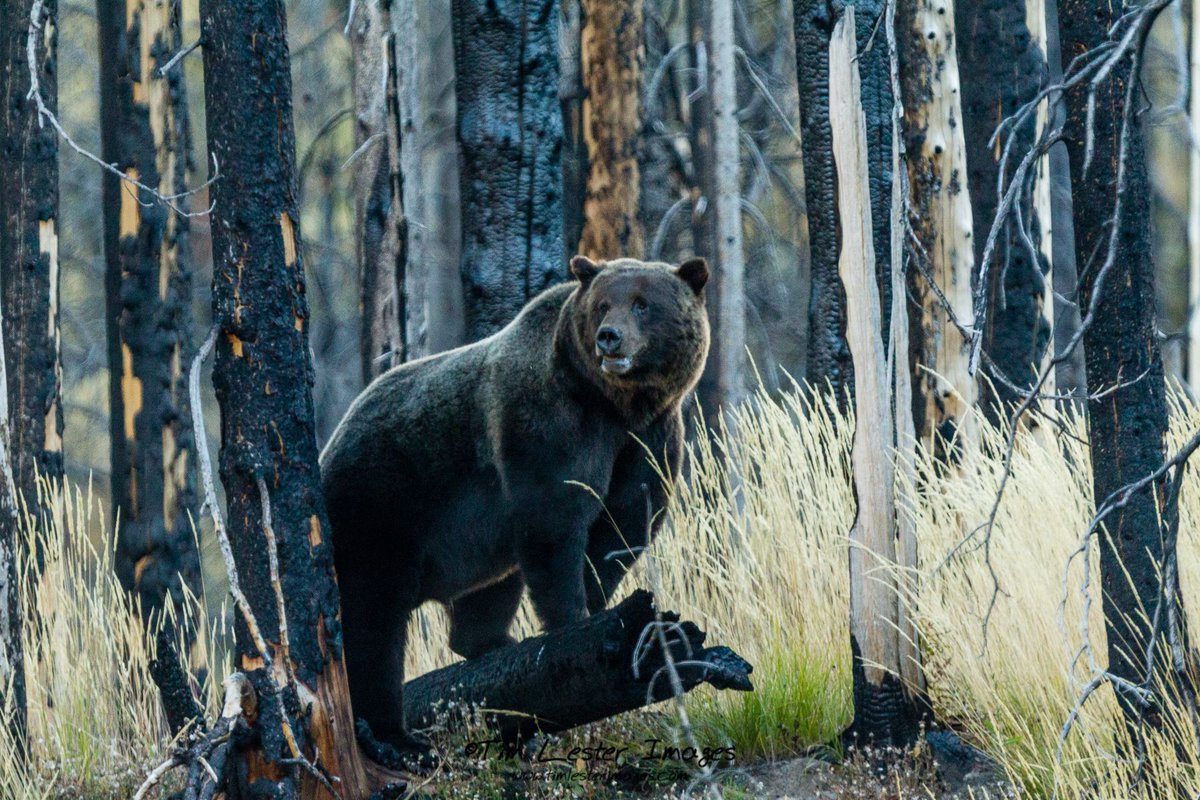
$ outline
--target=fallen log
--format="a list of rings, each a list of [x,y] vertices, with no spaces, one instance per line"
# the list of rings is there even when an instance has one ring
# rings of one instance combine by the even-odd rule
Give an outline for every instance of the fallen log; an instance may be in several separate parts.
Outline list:
[[[411,729],[423,730],[475,708],[481,709],[492,728],[507,741],[518,741],[538,733],[555,733],[672,697],[672,683],[655,625],[661,625],[684,693],[705,682],[718,689],[750,691],[752,666],[727,646],[704,647],[706,632],[672,612],[657,612],[652,593],[639,589],[617,605],[571,627],[527,639],[514,645],[422,675],[404,684],[405,713]]]

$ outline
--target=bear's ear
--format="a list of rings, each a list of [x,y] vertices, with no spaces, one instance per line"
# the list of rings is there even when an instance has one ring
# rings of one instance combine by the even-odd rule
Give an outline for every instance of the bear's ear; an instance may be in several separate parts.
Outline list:
[[[603,266],[582,255],[576,255],[570,261],[570,268],[572,273],[583,287],[587,287],[596,276]]]
[[[701,295],[710,275],[708,266],[704,258],[698,257],[687,260],[679,265],[675,271],[676,275],[689,285],[696,295]]]

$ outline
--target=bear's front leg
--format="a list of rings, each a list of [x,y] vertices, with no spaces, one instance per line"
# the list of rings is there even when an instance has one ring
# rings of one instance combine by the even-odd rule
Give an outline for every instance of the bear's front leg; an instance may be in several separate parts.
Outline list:
[[[533,604],[545,630],[555,630],[582,620],[588,616],[584,583],[584,570],[586,539],[586,527],[578,525],[566,529],[567,535],[561,527],[556,533],[538,529],[528,532],[520,541],[518,547],[519,564]]]

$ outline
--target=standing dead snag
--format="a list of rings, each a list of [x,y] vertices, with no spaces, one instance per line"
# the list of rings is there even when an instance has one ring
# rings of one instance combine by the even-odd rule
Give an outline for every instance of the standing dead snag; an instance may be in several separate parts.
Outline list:
[[[1166,3],[1154,3],[1136,11],[1107,0],[1064,0],[1060,8],[1061,55],[1065,64],[1106,41],[1131,35],[1132,47],[1096,61],[1106,65],[1095,84],[1085,79],[1066,95],[1067,120],[1064,134],[1071,164],[1076,258],[1081,268],[1081,306],[1086,309],[1083,334],[1089,389],[1087,413],[1096,506],[1100,508],[1113,493],[1163,468],[1167,412],[1163,370],[1155,327],[1154,267],[1150,226],[1150,189],[1139,110],[1142,102],[1137,74],[1151,22]],[[1159,651],[1150,616],[1165,597],[1179,598],[1178,584],[1164,586],[1168,556],[1161,516],[1166,511],[1166,482],[1160,479],[1147,484],[1106,520],[1106,532],[1100,533],[1100,564],[1108,653],[1108,673],[1132,686],[1144,686],[1170,668],[1170,655]],[[1138,694],[1115,684],[1122,710],[1132,729],[1157,718],[1157,709],[1142,702]],[[1154,673],[1146,675],[1148,653]]]
[[[998,198],[1016,179],[1024,183],[1015,199],[1020,211],[1007,213],[987,273],[988,313],[984,322],[984,348],[1006,380],[1018,386],[1031,387],[1050,342],[1052,302],[1048,261],[1041,250],[1049,243],[1049,211],[1046,180],[1038,180],[1038,173],[1048,165],[1047,157],[1023,174],[1017,172],[1022,156],[1034,146],[1046,119],[1045,106],[1021,124],[1008,127],[993,139],[999,121],[1010,117],[1039,93],[1048,75],[1043,39],[1034,36],[1027,22],[1027,3],[1022,0],[958,0],[953,21],[962,35],[956,38],[962,67],[962,127],[966,140],[966,174],[975,225],[974,257],[982,262],[988,237],[999,208]],[[986,397],[985,411],[994,419],[1009,414],[998,403],[1011,405],[1023,399],[1001,381],[994,378],[981,387]]]
[[[902,121],[909,192],[907,218],[897,222],[910,227],[919,246],[913,248],[909,284],[920,305],[912,314],[919,322],[919,334],[914,341],[914,383],[920,400],[915,406],[917,435],[924,444],[951,441],[964,423],[968,423],[976,397],[975,380],[968,372],[968,344],[957,325],[971,325],[973,251],[972,202],[968,192],[967,165],[959,92],[960,84],[956,48],[954,0],[919,0],[897,6],[896,33],[905,114]],[[943,296],[953,309],[954,319],[942,308]]]
[[[461,228],[458,146],[455,131],[456,103],[452,12],[446,0],[405,0],[393,3],[392,26],[399,51],[397,55],[400,128],[404,146],[401,152],[404,210],[419,223],[407,226],[406,300],[407,318],[406,349],[410,359],[450,349],[464,343],[464,296],[460,272]]]
[[[402,198],[397,195],[400,160],[396,51],[390,4],[370,2],[353,5],[356,13],[351,21],[356,145],[359,149],[355,171],[356,231],[357,256],[361,271],[362,323],[361,334],[362,375],[365,384],[403,359],[404,343],[401,298],[405,249]]]
[[[850,536],[850,615],[855,717],[850,733],[867,742],[910,744],[918,734],[923,710],[913,688],[899,679],[904,672],[900,601],[894,569],[897,562],[894,469],[891,455],[894,439],[894,413],[908,413],[908,408],[893,409],[885,348],[881,335],[881,314],[872,228],[866,123],[861,103],[853,6],[848,6],[833,31],[829,52],[832,143],[836,172],[839,219],[843,220],[839,270],[848,301],[847,338],[854,361],[856,428],[851,452],[857,512]]]
[[[191,331],[191,278],[188,260],[188,220],[111,173],[104,172],[104,234],[110,390],[112,508],[119,517],[116,569],[124,586],[139,593],[145,611],[160,608],[168,591],[179,603],[183,584],[199,590],[199,557],[189,517],[197,511],[191,459],[192,441],[184,369],[190,358],[187,346]],[[100,29],[101,127],[104,159],[122,172],[171,196],[183,194],[190,164],[190,137],[182,71],[176,68],[163,75],[160,70],[182,46],[178,3],[138,0],[96,3]]]
[[[58,144],[53,128],[40,123],[34,100],[28,97],[32,84],[27,47],[32,41],[41,99],[52,113],[57,102],[57,0],[12,0],[0,12],[0,45],[3,49],[4,68],[0,75],[4,107],[0,114],[0,169],[4,186],[3,224],[0,228],[0,257],[4,311],[4,342],[8,372],[12,470],[17,488],[31,511],[40,505],[36,474],[51,479],[51,486],[61,480],[63,469],[58,238]],[[55,498],[46,498],[39,511],[52,511]],[[31,28],[31,18],[37,9],[37,19]]]
[[[328,778],[342,798],[366,798],[372,791],[356,743],[341,647],[339,604],[328,524],[320,486],[311,392],[312,370],[307,339],[308,312],[301,259],[290,76],[283,0],[201,0],[209,148],[222,165],[222,178],[213,185],[214,316],[218,331],[214,381],[222,419],[220,471],[228,503],[228,533],[242,588],[271,653],[259,652],[243,614],[238,616],[236,666],[246,674],[258,698],[252,749],[235,754],[232,772],[241,784],[258,784],[278,797],[326,797],[325,779],[295,764],[302,758]],[[272,499],[273,519],[268,529],[263,510]]]
[[[578,252],[595,259],[625,256],[641,258],[643,248],[643,234],[638,217],[639,188],[638,139],[641,132],[641,94],[644,41],[643,0],[583,0],[581,42],[582,81],[584,89],[582,105],[582,131],[587,150],[588,172],[585,191],[582,236]]]
[[[0,11],[0,46],[4,61],[0,76],[0,178],[4,200],[0,207],[0,297],[6,378],[3,427],[7,427],[3,470],[14,479],[4,492],[6,503],[27,503],[30,509],[38,508],[37,474],[60,480],[63,469],[59,303],[57,138],[52,128],[40,126],[35,102],[27,96],[34,81],[29,71],[30,59],[36,64],[43,100],[51,110],[56,103],[57,4],[42,1],[31,43],[31,18],[36,0],[11,0]],[[15,555],[19,532],[15,504],[0,516],[0,620],[7,664],[0,667],[11,681],[12,725],[23,741],[25,716],[24,678],[20,657],[20,611],[16,604]],[[26,47],[34,46],[32,60]]]
[[[466,300],[466,337],[470,342],[495,332],[515,316],[529,299],[550,285],[566,278],[567,264],[563,235],[562,180],[563,121],[558,96],[558,3],[532,3],[516,0],[453,0],[458,135],[461,148],[462,270]]]

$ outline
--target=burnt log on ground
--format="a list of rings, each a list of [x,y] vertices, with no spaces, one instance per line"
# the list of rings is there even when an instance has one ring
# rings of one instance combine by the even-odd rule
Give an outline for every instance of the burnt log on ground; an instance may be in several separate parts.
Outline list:
[[[425,674],[404,684],[405,716],[415,731],[448,721],[473,708],[487,709],[484,719],[506,741],[517,741],[539,733],[559,732],[670,698],[674,694],[665,656],[654,624],[660,623],[684,693],[706,682],[718,689],[750,691],[752,666],[726,646],[705,647],[706,632],[672,612],[657,612],[652,593],[639,589],[616,606],[565,629],[533,637],[514,645]]]

